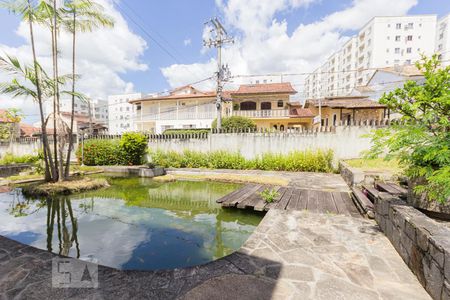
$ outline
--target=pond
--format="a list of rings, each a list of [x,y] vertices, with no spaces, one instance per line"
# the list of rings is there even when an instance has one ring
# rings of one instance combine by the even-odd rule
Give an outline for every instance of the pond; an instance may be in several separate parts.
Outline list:
[[[145,270],[168,269],[200,265],[227,255],[240,248],[262,219],[262,215],[235,210],[222,209],[215,200],[241,187],[237,184],[213,182],[178,181],[167,183],[159,183],[149,179],[133,177],[119,177],[107,176],[111,187],[105,189],[52,199],[30,199],[23,196],[20,187],[0,195],[0,234],[16,241],[59,254],[77,258],[124,270]]]

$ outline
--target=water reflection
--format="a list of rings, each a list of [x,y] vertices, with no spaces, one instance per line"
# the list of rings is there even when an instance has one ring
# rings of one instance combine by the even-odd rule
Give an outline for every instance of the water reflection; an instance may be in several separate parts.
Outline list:
[[[55,199],[25,199],[18,188],[7,194],[0,194],[0,234],[25,243],[63,255],[85,259],[93,259],[104,265],[124,269],[164,269],[201,264],[224,256],[238,249],[251,233],[262,217],[252,214],[222,209],[214,202],[222,196],[236,189],[238,185],[209,182],[177,182],[161,184],[151,180],[135,178],[108,178],[111,188]]]

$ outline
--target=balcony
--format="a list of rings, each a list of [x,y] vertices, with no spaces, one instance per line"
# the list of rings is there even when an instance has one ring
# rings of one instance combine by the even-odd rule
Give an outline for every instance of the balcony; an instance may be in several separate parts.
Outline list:
[[[288,117],[289,115],[289,110],[285,109],[281,109],[277,110],[249,110],[233,111],[232,115],[235,116],[239,116],[251,118],[273,118]]]

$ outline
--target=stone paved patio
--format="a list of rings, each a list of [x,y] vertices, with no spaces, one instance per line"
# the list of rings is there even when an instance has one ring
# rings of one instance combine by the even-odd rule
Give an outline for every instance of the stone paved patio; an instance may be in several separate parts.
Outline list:
[[[339,215],[316,214],[300,211],[271,210],[239,252],[200,267],[154,272],[121,271],[99,266],[99,289],[51,289],[51,259],[56,255],[0,237],[0,289],[1,299],[52,299],[59,298],[82,299],[119,299],[140,298],[163,299],[363,299],[431,299],[397,253],[388,240],[379,230],[373,221]]]
[[[251,236],[239,251],[216,261],[197,267],[164,271],[125,271],[99,266],[99,289],[57,289],[51,287],[51,261],[57,255],[12,241],[0,235],[0,300],[7,299],[196,299],[382,299],[431,299],[385,236],[381,232],[374,221],[349,216],[273,209],[269,211]],[[290,179],[289,186],[329,191],[348,191],[348,187],[339,175],[310,173],[302,173],[224,170],[219,172],[250,174],[257,176],[282,176]],[[200,172],[199,170],[185,169],[176,172]]]

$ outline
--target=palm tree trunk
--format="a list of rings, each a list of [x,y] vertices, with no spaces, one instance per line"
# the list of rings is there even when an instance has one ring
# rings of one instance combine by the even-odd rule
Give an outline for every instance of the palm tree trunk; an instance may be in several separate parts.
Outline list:
[[[35,46],[33,23],[31,13],[32,8],[31,4],[31,0],[28,0],[28,8],[30,11],[29,26],[31,43],[33,59],[34,68],[36,79],[37,98],[38,102],[41,121],[41,127],[42,137],[43,149],[45,168],[45,181],[52,181],[52,175],[49,169],[53,169],[52,157],[48,141],[47,132],[45,124],[45,120],[42,101],[42,94],[40,84],[40,76],[39,76],[37,60]]]
[[[75,104],[75,84],[76,64],[75,66],[76,60],[76,12],[74,9],[73,16],[73,24],[72,47],[72,95],[71,112],[71,116],[69,134],[69,143],[66,162],[65,173],[65,177],[68,178],[70,174],[70,160],[74,142],[73,139],[74,122]]]

